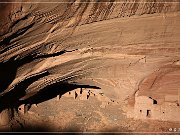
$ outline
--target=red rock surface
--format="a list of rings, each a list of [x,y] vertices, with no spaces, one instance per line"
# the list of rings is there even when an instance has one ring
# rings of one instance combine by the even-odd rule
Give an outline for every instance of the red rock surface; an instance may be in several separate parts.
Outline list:
[[[150,97],[162,104],[167,100],[179,104],[180,67],[179,63],[180,55],[180,12],[180,4],[178,0],[168,1],[163,1],[159,0],[153,1],[144,0],[120,1],[116,0],[98,1],[85,0],[85,1],[46,1],[31,1],[6,1],[7,3],[0,3],[0,23],[0,105],[0,111],[9,108],[17,108],[21,105],[41,104],[55,98],[58,95],[62,95],[78,88],[91,89],[85,92],[88,96],[93,95],[91,92],[104,94],[106,98],[100,98],[99,101],[107,101],[100,107],[105,107],[109,101],[117,102],[122,104],[120,108],[126,108],[129,102],[132,107],[135,103],[134,95]],[[81,97],[82,101],[78,101],[79,104],[86,99],[86,94]],[[171,100],[172,96],[176,96],[178,100]],[[67,117],[72,118],[74,114],[67,114]],[[37,109],[39,114],[41,114],[42,109]],[[75,99],[78,93],[75,93],[74,97]],[[107,110],[111,115],[111,109]],[[127,128],[122,131],[130,131]],[[159,131],[166,131],[167,128]],[[46,108],[47,113],[51,113]],[[101,129],[102,125],[96,129]],[[68,102],[74,102],[73,99]],[[53,108],[56,105],[52,103]],[[84,103],[85,106],[89,104]],[[145,129],[143,131],[150,131]],[[108,125],[111,124],[104,122]],[[92,130],[97,128],[93,127]]]

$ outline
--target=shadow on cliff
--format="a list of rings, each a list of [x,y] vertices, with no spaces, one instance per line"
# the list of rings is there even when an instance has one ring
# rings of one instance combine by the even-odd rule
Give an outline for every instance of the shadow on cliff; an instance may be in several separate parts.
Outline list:
[[[73,84],[65,83],[57,83],[46,87],[39,92],[35,95],[24,101],[23,102],[23,103],[28,104],[28,103],[33,104],[37,104],[51,99],[57,97],[55,96],[59,95],[61,96],[67,92],[69,92],[75,89],[80,88],[85,88],[100,89],[100,88],[96,86],[84,85]]]
[[[99,87],[95,86],[85,85],[73,84],[65,83],[67,82],[56,83],[52,85],[50,85],[44,88],[38,92],[33,96],[29,96],[30,97],[25,100],[18,100],[22,97],[27,95],[28,96],[28,93],[26,93],[26,90],[29,85],[35,81],[36,81],[40,78],[45,76],[49,74],[46,72],[45,72],[41,74],[33,77],[29,79],[23,81],[18,85],[11,91],[6,94],[5,96],[1,97],[1,102],[2,104],[0,109],[2,110],[6,108],[17,108],[22,104],[37,104],[51,99],[57,97],[57,95],[62,95],[75,89],[80,88],[85,88],[100,89]]]
[[[20,101],[17,98],[17,97],[21,97],[24,93],[22,93],[26,87],[26,85],[28,86],[30,82],[26,82],[26,84],[24,82],[23,85],[19,85],[18,89],[20,90],[19,92],[15,92],[15,90],[13,93],[9,94],[9,99],[10,97],[9,103],[5,104],[4,108],[7,108],[7,105],[8,105],[8,108],[16,108],[14,110],[18,111],[18,107],[22,104],[30,105],[34,104],[38,104],[45,101],[49,100],[56,97],[58,95],[62,95],[77,88],[83,88],[100,89],[99,87],[87,85],[70,84],[66,83],[57,83],[53,85],[46,87],[39,92],[35,95],[27,99],[28,100]],[[0,132],[41,132],[50,133],[56,132],[52,129],[48,127],[51,127],[50,123],[44,123],[44,125],[38,123],[25,123],[27,124],[21,123],[23,121],[16,120],[16,117],[13,117],[15,118],[11,120],[16,122],[14,123],[16,124],[12,124],[10,130],[0,130]],[[81,133],[82,131],[76,126],[71,126],[61,130],[57,129],[58,131],[58,133],[64,133],[83,134]],[[33,82],[34,80],[35,79],[39,78],[38,77],[30,80]],[[43,76],[44,75],[40,75],[39,77]],[[12,97],[16,96],[16,98],[15,98]],[[7,98],[8,97],[4,98],[7,99]],[[15,125],[17,124],[18,126]],[[7,101],[5,102],[7,103]],[[2,107],[1,109],[3,109]]]

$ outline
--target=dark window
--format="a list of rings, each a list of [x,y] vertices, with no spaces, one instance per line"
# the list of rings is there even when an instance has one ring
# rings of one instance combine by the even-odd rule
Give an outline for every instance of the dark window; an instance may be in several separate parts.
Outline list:
[[[153,100],[153,104],[157,104],[157,101],[155,100],[151,97],[148,97]]]
[[[80,89],[80,93],[81,95],[83,91],[81,87]]]
[[[153,100],[153,104],[157,104],[157,101],[155,100]]]
[[[147,115],[145,116],[150,117],[151,117],[151,110],[147,110]]]

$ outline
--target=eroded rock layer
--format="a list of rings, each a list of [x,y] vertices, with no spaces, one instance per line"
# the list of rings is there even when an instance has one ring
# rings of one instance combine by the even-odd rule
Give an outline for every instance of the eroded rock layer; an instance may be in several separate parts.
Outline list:
[[[177,1],[168,1],[156,0],[152,1],[144,0],[118,1],[114,0],[100,1],[83,0],[77,1],[72,1],[52,2],[44,1],[35,2],[30,1],[2,3],[1,7],[0,53],[0,93],[2,109],[25,102],[26,103],[36,103],[44,101],[54,97],[59,94],[63,94],[74,89],[79,87],[88,88],[101,89],[105,95],[112,99],[123,101],[132,97],[138,90],[140,95],[150,96],[156,99],[163,99],[167,94],[177,95],[180,82],[180,78],[179,71],[180,67],[179,63],[180,51],[180,12],[180,3]]]

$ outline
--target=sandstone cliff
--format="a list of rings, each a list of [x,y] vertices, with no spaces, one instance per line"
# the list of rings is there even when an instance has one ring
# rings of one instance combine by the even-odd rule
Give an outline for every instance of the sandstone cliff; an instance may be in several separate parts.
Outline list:
[[[180,3],[176,0],[172,1],[156,0],[131,0],[127,1],[109,0],[102,1],[84,0],[65,0],[61,2],[35,1],[28,1],[18,2],[1,3],[0,44],[0,99],[1,109],[12,107],[24,103],[36,103],[44,101],[56,96],[58,93],[63,94],[78,87],[95,88],[100,88],[109,98],[121,101],[133,98],[134,95],[138,90],[140,95],[150,96],[158,100],[162,99],[167,95],[178,95],[178,91],[180,82],[180,57],[180,12]],[[49,94],[52,96],[41,99],[39,98]],[[58,85],[58,91],[50,88]],[[73,87],[69,89],[69,85],[73,85]],[[68,88],[64,87],[65,84]]]

